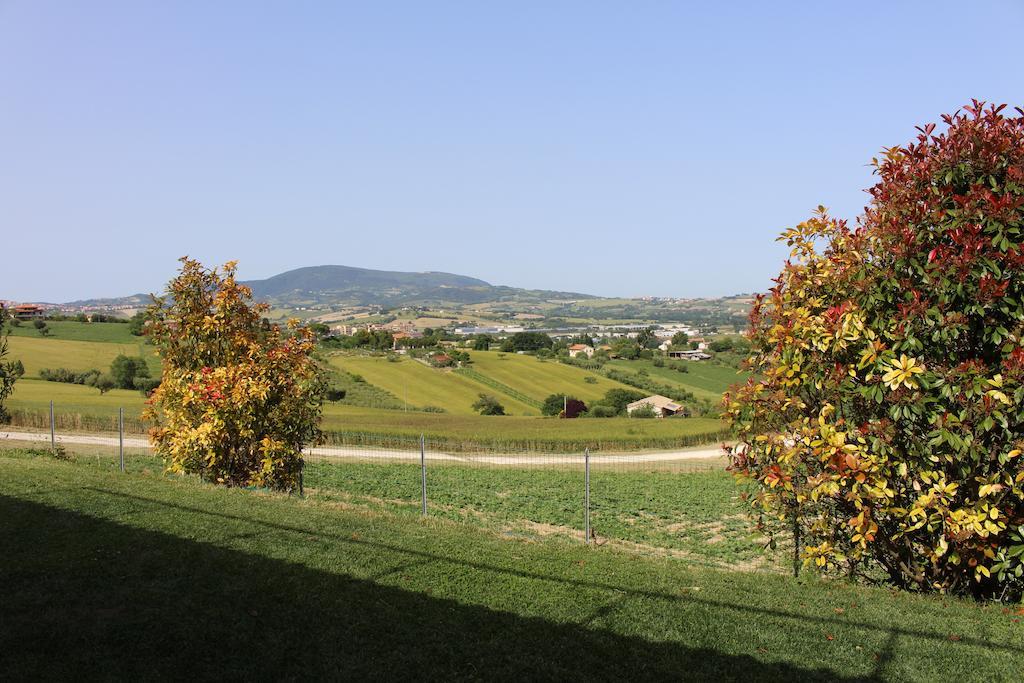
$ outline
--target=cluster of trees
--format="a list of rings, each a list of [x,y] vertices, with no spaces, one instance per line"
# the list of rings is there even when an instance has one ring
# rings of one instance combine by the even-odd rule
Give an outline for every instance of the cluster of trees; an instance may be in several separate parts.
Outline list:
[[[569,418],[584,417],[605,418],[627,415],[627,406],[631,403],[646,397],[648,394],[626,389],[614,388],[607,391],[601,399],[588,406],[581,400],[575,397],[562,394],[551,394],[544,400],[541,409],[542,414],[546,416],[559,416]],[[649,416],[654,417],[653,410]],[[639,416],[634,412],[633,417]]]
[[[767,533],[796,533],[806,565],[827,571],[876,579],[881,573],[897,588],[1018,601],[1024,589],[1024,270],[1024,109],[1009,117],[998,107],[976,102],[943,119],[945,130],[926,124],[911,144],[887,149],[875,169],[879,180],[856,230],[822,210],[782,235],[793,251],[770,293],[757,299],[750,316],[754,378],[728,398],[728,415],[743,445],[734,452],[732,469],[759,488],[750,500]]]
[[[150,377],[150,372],[145,360],[140,357],[131,357],[121,354],[113,360],[107,374],[97,369],[77,372],[66,368],[41,369],[39,373],[41,380],[83,385],[97,388],[102,394],[114,388],[125,389],[137,389],[148,397],[159,384],[159,380]]]
[[[551,337],[546,334],[539,332],[518,332],[504,339],[499,347],[502,352],[537,351],[542,349],[551,350],[553,343]]]

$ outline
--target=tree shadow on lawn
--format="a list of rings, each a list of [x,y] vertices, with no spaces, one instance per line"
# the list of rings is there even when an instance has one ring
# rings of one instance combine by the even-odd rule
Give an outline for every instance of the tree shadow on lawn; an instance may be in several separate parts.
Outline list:
[[[119,678],[282,679],[305,678],[388,679],[410,675],[420,679],[664,679],[843,680],[833,671],[761,662],[752,657],[621,635],[605,630],[520,616],[309,568],[302,565],[127,526],[31,502],[0,496],[0,529],[5,540],[0,565],[0,676],[8,680],[31,678]],[[304,534],[318,532],[94,488],[103,493]],[[395,547],[400,563],[377,578],[429,562],[450,560]],[[614,598],[594,615],[617,609],[620,598]]]

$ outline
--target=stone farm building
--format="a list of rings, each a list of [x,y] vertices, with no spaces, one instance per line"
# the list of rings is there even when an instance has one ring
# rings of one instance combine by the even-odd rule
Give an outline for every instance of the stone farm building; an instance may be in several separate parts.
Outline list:
[[[637,410],[641,409],[646,406],[650,406],[653,410],[656,417],[661,418],[684,413],[685,409],[684,405],[664,396],[658,395],[652,395],[628,404],[626,408],[627,414],[631,415]]]

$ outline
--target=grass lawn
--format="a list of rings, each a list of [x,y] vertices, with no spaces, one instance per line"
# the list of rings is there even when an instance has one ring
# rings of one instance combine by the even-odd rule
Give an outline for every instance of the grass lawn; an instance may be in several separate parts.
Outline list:
[[[611,388],[632,388],[588,371],[551,360],[542,361],[532,356],[508,353],[472,351],[470,355],[473,363],[470,367],[538,401],[542,401],[551,394],[570,394],[589,404],[602,397]],[[583,380],[587,377],[594,378],[594,384]]]
[[[49,339],[119,343],[136,345],[143,339],[130,333],[128,323],[87,323],[72,321],[45,321],[50,331]],[[23,322],[17,327],[8,327],[12,336],[43,339],[30,320],[29,322]]]
[[[437,406],[452,414],[473,415],[472,404],[477,401],[480,393],[495,394],[495,390],[451,371],[431,368],[417,361],[407,358],[400,358],[396,363],[379,356],[361,356],[334,354],[330,356],[330,364],[345,371],[363,376],[366,381],[387,391],[402,401],[416,407]],[[538,410],[502,394],[499,399],[509,415],[538,415]]]
[[[7,361],[22,360],[26,370],[26,377],[38,377],[39,370],[43,368],[66,368],[76,371],[83,371],[95,368],[103,372],[108,372],[111,362],[119,355],[138,356],[145,358],[153,375],[158,376],[160,369],[160,364],[154,348],[135,338],[133,342],[121,343],[98,341],[81,341],[35,336],[10,336]],[[112,322],[111,325],[126,327]]]
[[[208,486],[154,475],[109,473],[24,452],[0,452],[0,653],[0,674],[7,680],[67,678],[393,679],[413,676],[424,679],[777,680],[1016,680],[1024,653],[1024,633],[1017,610],[763,573],[726,572],[557,538],[542,541],[509,538],[449,521],[346,508],[339,504]]]

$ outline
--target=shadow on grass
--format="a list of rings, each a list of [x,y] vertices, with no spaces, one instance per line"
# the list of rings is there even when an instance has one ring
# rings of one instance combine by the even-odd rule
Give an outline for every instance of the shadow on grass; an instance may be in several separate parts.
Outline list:
[[[380,679],[413,676],[419,679],[666,679],[841,680],[833,671],[764,663],[750,657],[621,635],[605,630],[524,617],[312,569],[293,563],[136,528],[14,498],[0,497],[0,528],[5,543],[0,560],[0,674],[6,680],[61,678]],[[419,563],[451,560],[405,552],[393,573]],[[152,504],[173,505],[163,501],[137,498]],[[222,513],[176,506],[209,515]],[[281,525],[278,530],[309,532]],[[617,610],[614,600],[602,609]]]
[[[882,665],[891,659],[896,640],[900,637],[918,638],[939,643],[946,647],[954,644],[947,632],[891,625],[880,630],[879,624],[848,617],[842,619],[799,611],[787,611],[700,597],[692,594],[683,595],[649,590],[640,590],[615,583],[545,574],[477,561],[464,560],[397,545],[329,533],[299,526],[179,504],[173,502],[95,487],[83,486],[84,490],[155,506],[232,521],[250,524],[267,529],[302,535],[330,536],[335,543],[383,551],[408,558],[409,564],[438,563],[453,565],[474,571],[508,575],[526,579],[572,585],[580,588],[605,590],[611,595],[624,595],[661,601],[695,603],[717,610],[726,610],[742,614],[747,619],[767,618],[776,621],[811,623],[827,626],[842,624],[885,634],[886,645],[881,658]],[[957,637],[956,646],[970,646],[1024,656],[1024,646],[1007,645],[969,637]],[[607,606],[601,610],[614,611],[614,606]]]

